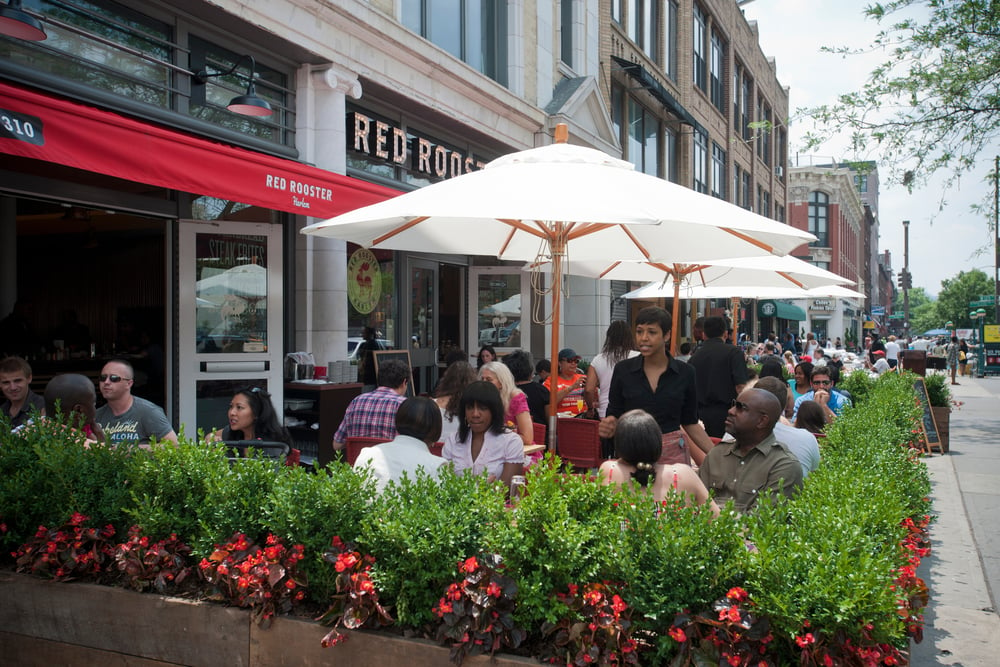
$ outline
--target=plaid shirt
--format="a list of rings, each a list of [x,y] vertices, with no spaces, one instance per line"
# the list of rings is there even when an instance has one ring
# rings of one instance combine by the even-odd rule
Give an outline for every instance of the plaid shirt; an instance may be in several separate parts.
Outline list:
[[[335,442],[344,443],[348,437],[372,437],[390,440],[396,437],[395,417],[399,406],[406,398],[388,387],[379,387],[375,390],[358,396],[352,400],[334,437]]]

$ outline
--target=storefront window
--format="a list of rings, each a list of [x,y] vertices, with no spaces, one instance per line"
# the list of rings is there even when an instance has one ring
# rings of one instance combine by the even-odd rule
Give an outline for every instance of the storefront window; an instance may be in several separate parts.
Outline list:
[[[196,267],[195,290],[196,312],[196,352],[201,353],[267,352],[267,240],[265,236],[200,233],[196,235]]]
[[[393,251],[377,249],[363,249],[357,245],[348,242],[347,252],[348,310],[348,348],[346,352],[349,359],[354,359],[353,351],[361,341],[365,326],[372,326],[376,331],[376,336],[386,348],[395,348],[397,339],[398,305],[396,294],[396,265]]]
[[[479,345],[491,345],[495,347],[521,347],[521,275],[517,270],[509,273],[486,273],[478,275],[477,286],[479,311],[477,333]]]

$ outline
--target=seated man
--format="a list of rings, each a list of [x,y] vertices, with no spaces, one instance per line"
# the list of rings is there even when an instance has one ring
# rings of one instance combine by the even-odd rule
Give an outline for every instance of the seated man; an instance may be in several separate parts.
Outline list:
[[[794,427],[783,415],[775,425],[773,433],[778,442],[786,447],[801,463],[804,478],[819,466],[820,460],[820,450],[816,437],[807,430]],[[787,384],[776,377],[763,377],[756,383],[755,388],[762,389],[773,394],[782,406],[786,405],[789,393]]]
[[[440,465],[446,463],[444,458],[431,454],[428,448],[440,439],[442,424],[441,412],[434,400],[424,397],[413,397],[405,400],[400,404],[395,417],[395,427],[398,434],[392,441],[364,449],[358,454],[354,468],[370,467],[375,479],[378,493],[382,493],[390,482],[398,480],[405,472],[412,478],[418,467],[436,479]]]
[[[791,496],[802,483],[802,465],[775,437],[773,431],[783,408],[773,394],[762,389],[752,388],[743,391],[735,401],[726,418],[726,431],[735,437],[735,442],[722,442],[709,451],[699,470],[699,475],[720,506],[732,499],[737,512],[747,513],[753,510],[760,495],[764,493]]]
[[[814,367],[810,377],[810,382],[812,389],[801,396],[796,400],[792,420],[794,421],[801,403],[806,400],[813,400],[821,406],[825,414],[827,423],[831,423],[842,412],[845,407],[852,405],[850,399],[841,393],[835,390],[835,371],[828,366]]]
[[[66,428],[66,433],[75,439],[81,439],[88,445],[103,441],[105,437],[96,418],[96,393],[93,383],[88,377],[78,374],[62,374],[54,377],[46,386],[44,403],[45,413],[39,418],[44,421],[59,419],[59,423]],[[14,430],[20,433],[28,433],[37,423],[30,420]]]
[[[101,393],[108,403],[97,410],[97,419],[112,445],[128,444],[148,449],[151,440],[177,442],[177,437],[162,408],[145,399],[132,395],[131,390],[134,380],[134,369],[128,361],[117,359],[105,363],[99,377]]]
[[[404,400],[410,375],[410,369],[404,362],[394,359],[383,362],[378,368],[378,387],[373,391],[359,395],[352,400],[339,427],[334,436],[333,448],[339,450],[345,449],[347,437],[362,437],[381,438],[387,441],[392,440],[397,434],[395,422],[397,409]]]
[[[0,405],[0,412],[9,419],[12,428],[16,428],[27,422],[33,410],[41,415],[45,414],[45,399],[31,391],[30,386],[32,379],[32,370],[28,362],[19,357],[8,357],[0,361],[0,391],[5,399]]]

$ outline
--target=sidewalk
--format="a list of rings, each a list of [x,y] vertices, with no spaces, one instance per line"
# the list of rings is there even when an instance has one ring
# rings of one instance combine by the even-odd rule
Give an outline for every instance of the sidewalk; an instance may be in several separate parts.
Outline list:
[[[923,561],[918,573],[930,587],[931,602],[925,614],[924,642],[911,645],[911,667],[961,665],[967,667],[1000,665],[1000,622],[996,602],[1000,594],[1000,378],[960,378],[960,385],[952,387],[954,399],[965,403],[951,414],[950,454],[936,454],[926,459],[932,482],[932,496],[936,520],[931,529],[932,554]]]

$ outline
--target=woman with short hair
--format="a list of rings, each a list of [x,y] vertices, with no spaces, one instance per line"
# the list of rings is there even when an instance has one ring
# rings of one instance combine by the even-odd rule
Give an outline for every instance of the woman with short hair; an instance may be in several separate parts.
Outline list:
[[[390,482],[398,481],[403,475],[411,475],[420,469],[436,479],[440,466],[446,463],[444,459],[431,453],[429,447],[439,440],[442,426],[441,412],[434,400],[424,397],[411,397],[401,403],[395,417],[397,435],[392,441],[362,449],[355,460],[354,469],[369,468],[375,480],[378,493],[382,493]]]

